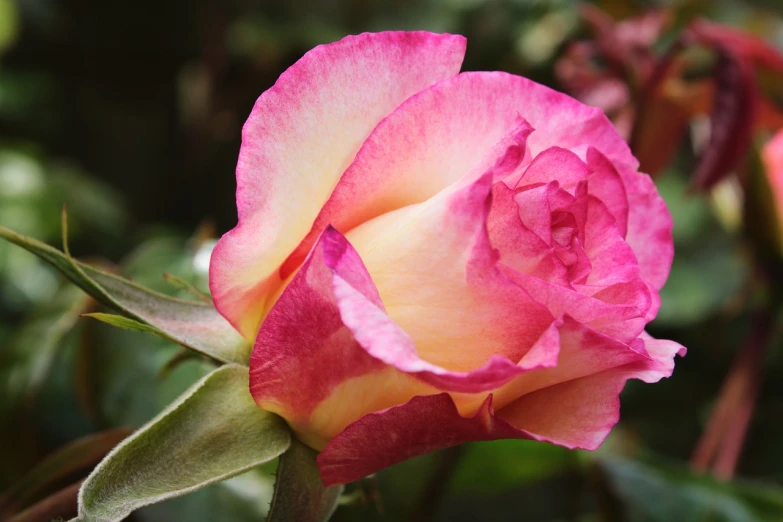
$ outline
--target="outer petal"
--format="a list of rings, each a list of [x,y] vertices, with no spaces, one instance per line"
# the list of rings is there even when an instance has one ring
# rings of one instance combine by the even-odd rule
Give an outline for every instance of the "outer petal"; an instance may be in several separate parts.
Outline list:
[[[651,357],[638,357],[632,361],[595,374],[555,384],[528,394],[495,413],[492,406],[493,398],[490,394],[472,417],[462,417],[448,394],[415,397],[405,404],[367,415],[350,425],[329,443],[318,458],[322,478],[327,485],[351,482],[401,461],[439,449],[471,441],[481,441],[505,438],[533,439],[552,442],[572,448],[596,449],[619,418],[619,394],[627,380],[633,378],[653,382],[672,374],[674,353],[684,354],[682,347],[669,341],[657,341],[646,336],[646,347]]]
[[[674,342],[656,340],[647,336],[644,345],[651,358],[642,359],[586,376],[556,384],[525,395],[498,411],[497,415],[519,429],[535,434],[536,438],[567,447],[593,450],[598,448],[619,419],[620,411],[619,395],[628,379],[638,379],[650,384],[671,375],[674,365],[673,356],[677,354],[684,355],[684,348]]]
[[[322,479],[326,485],[342,484],[354,481],[394,464],[429,452],[467,442],[508,438],[534,438],[494,416],[491,394],[472,417],[461,417],[450,395],[444,394],[415,397],[405,404],[367,415],[350,425],[329,443],[317,458]]]
[[[301,268],[287,286],[262,324],[250,358],[250,391],[259,406],[284,416],[299,434],[309,431],[310,416],[315,407],[332,393],[333,389],[346,380],[358,376],[382,372],[387,366],[369,355],[356,342],[351,333],[342,323],[332,290],[332,273],[323,260],[331,247],[327,238],[325,242],[319,242]],[[319,441],[307,440],[309,444],[317,446]]]
[[[210,287],[218,310],[248,338],[254,335],[279,267],[307,233],[320,209],[364,140],[380,120],[409,96],[459,72],[466,42],[463,37],[419,32],[389,32],[348,37],[335,43],[316,47],[285,72],[273,87],[260,96],[243,130],[243,143],[237,168],[237,201],[239,225],[221,239],[213,254],[210,277]]]
[[[637,165],[626,144],[600,109],[589,107],[565,95],[521,77],[499,72],[461,73],[422,92],[403,103],[374,130],[333,192],[297,255],[301,258],[324,227],[330,223],[343,232],[385,212],[423,201],[470,171],[510,128],[519,115],[536,130],[528,138],[528,146],[533,156],[552,146],[585,152],[591,144],[624,170],[635,170]]]
[[[665,203],[657,191],[649,176],[636,174],[623,176],[628,197],[629,211],[626,241],[632,248],[638,261],[641,276],[657,294],[668,278],[674,253],[672,230],[672,220]]]
[[[651,360],[650,355],[645,350],[643,341],[636,339],[630,344],[619,342],[580,323],[569,316],[565,316],[559,331],[560,348],[559,361],[557,366],[527,373],[516,378],[505,386],[495,391],[495,405],[499,410],[521,397],[549,387],[602,372],[614,368],[637,362],[647,362]]]

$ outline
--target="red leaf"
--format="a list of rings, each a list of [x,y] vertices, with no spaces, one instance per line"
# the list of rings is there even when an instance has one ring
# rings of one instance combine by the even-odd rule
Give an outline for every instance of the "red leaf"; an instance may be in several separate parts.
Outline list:
[[[707,190],[737,168],[750,148],[757,109],[758,92],[751,64],[744,60],[731,49],[719,43],[712,43],[718,56],[713,75],[715,87],[715,92],[710,118],[710,134],[708,142],[697,161],[697,165],[692,180],[693,187],[700,190]]]
[[[717,46],[730,50],[733,54],[744,61],[748,61],[755,68],[764,68],[773,70],[783,75],[783,55],[778,49],[762,39],[745,32],[731,28],[727,26],[710,22],[705,20],[697,20],[689,27],[689,31],[700,42],[708,45]]]

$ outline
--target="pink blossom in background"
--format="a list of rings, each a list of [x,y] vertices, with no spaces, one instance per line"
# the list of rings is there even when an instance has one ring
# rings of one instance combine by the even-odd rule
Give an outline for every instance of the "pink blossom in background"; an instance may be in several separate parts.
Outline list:
[[[573,448],[597,449],[619,418],[619,394],[628,378],[654,382],[673,373],[673,356],[685,350],[674,342],[652,339],[643,329],[655,317],[672,258],[671,217],[649,177],[637,172],[638,163],[603,112],[526,79],[501,72],[459,73],[466,43],[463,37],[419,32],[391,32],[354,36],[312,49],[259,98],[245,126],[237,171],[238,226],[222,237],[212,256],[210,286],[218,310],[246,337],[255,341],[250,370],[251,393],[260,407],[283,416],[301,440],[321,452],[318,462],[326,484],[346,483],[413,456],[467,441],[514,438],[542,440]]]

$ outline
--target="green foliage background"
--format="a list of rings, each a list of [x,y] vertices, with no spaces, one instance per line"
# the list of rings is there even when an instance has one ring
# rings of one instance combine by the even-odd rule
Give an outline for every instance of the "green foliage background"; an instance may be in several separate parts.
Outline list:
[[[242,124],[256,97],[308,48],[357,32],[390,29],[425,29],[465,34],[469,41],[465,69],[510,71],[558,88],[552,66],[568,40],[586,35],[571,0],[351,0],[106,2],[102,0],[0,0],[0,224],[57,245],[61,204],[69,205],[72,253],[116,264],[123,274],[160,291],[184,297],[189,291],[164,281],[163,272],[179,276],[206,294],[208,258],[216,236],[235,225],[234,170]],[[736,352],[752,327],[746,312],[756,293],[749,256],[736,232],[724,228],[711,201],[686,193],[688,170],[677,162],[657,182],[673,213],[677,254],[660,315],[650,329],[654,335],[676,339],[690,349],[671,379],[652,386],[631,382],[623,395],[622,421],[603,448],[594,455],[520,440],[475,444],[402,463],[348,489],[333,521],[783,521],[783,353],[775,345],[766,359],[763,385],[735,480],[723,482],[689,473],[686,466]],[[0,493],[0,500],[29,487],[18,508],[30,505],[80,479],[95,462],[85,450],[66,455],[58,473],[33,474],[35,464],[76,439],[110,429],[141,426],[212,368],[208,362],[160,339],[80,319],[78,314],[97,311],[94,303],[27,252],[0,241]],[[262,521],[272,496],[273,467],[266,466],[198,492],[139,510],[129,520],[152,522],[188,520],[231,522]],[[783,45],[783,5],[775,1],[705,1],[677,2],[688,16],[705,16],[749,30]],[[629,16],[654,2],[597,1],[602,8],[618,17]]]

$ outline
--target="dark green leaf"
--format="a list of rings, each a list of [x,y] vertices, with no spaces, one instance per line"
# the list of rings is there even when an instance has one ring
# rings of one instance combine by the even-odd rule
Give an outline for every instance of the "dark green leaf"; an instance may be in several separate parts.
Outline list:
[[[555,445],[543,444],[536,441],[500,440],[465,445],[459,464],[450,480],[452,488],[457,492],[479,491],[484,492],[502,491],[517,488],[522,484],[539,481],[560,473],[565,469],[574,464],[575,458],[574,453]]]
[[[274,494],[267,522],[326,522],[331,516],[337,507],[339,498],[343,490],[343,486],[324,487],[316,462],[316,452],[298,441],[293,440],[290,448],[282,456],[280,460]]]
[[[212,372],[186,392],[182,397],[112,451],[86,480],[79,494],[79,521],[106,522],[121,520],[137,508],[190,492],[241,473],[271,460],[283,453],[290,446],[290,432],[282,419],[257,407],[248,391],[249,377],[247,369],[237,365],[226,365]]]

